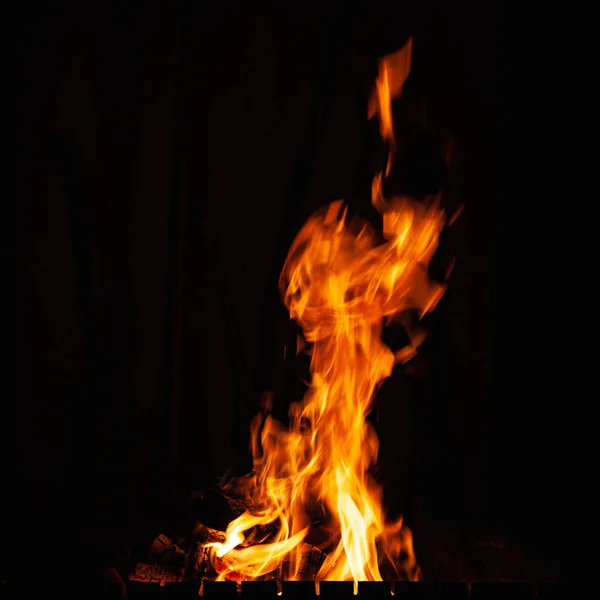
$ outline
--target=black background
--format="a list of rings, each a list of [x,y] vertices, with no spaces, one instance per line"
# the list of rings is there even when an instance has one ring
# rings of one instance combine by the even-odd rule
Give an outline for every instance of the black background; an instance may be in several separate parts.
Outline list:
[[[33,537],[83,545],[88,551],[105,544],[136,543],[156,534],[182,510],[188,491],[208,485],[245,458],[248,422],[264,389],[275,389],[282,402],[296,368],[281,357],[293,334],[277,296],[277,275],[293,236],[313,210],[339,197],[367,207],[375,134],[365,117],[366,99],[379,57],[400,47],[411,33],[415,37],[413,69],[404,98],[395,104],[398,120],[454,140],[454,152],[446,182],[447,200],[466,205],[450,236],[449,247],[457,261],[447,293],[431,321],[431,334],[414,374],[398,369],[382,390],[377,413],[389,504],[417,522],[484,520],[513,535],[541,559],[556,565],[555,532],[547,525],[559,509],[555,415],[541,390],[543,344],[528,309],[536,292],[529,266],[543,260],[522,243],[529,234],[517,215],[532,199],[531,131],[521,125],[533,104],[507,68],[514,55],[500,5],[434,4],[329,2],[316,7],[258,2],[205,6],[185,0],[168,9],[127,3],[117,8],[56,3],[21,14],[17,56],[19,201],[16,220],[17,310],[17,397],[7,425],[11,474],[5,518],[27,545]],[[518,256],[505,270],[499,265],[511,251]]]

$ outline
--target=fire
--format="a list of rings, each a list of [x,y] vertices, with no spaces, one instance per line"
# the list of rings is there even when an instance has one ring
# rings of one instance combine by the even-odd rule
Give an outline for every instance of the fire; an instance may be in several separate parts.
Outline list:
[[[302,545],[318,529],[317,541],[309,542],[328,552],[316,580],[382,580],[381,570],[383,563],[394,568],[398,577],[418,580],[421,574],[413,551],[411,531],[401,521],[387,522],[382,502],[382,491],[368,472],[378,458],[378,437],[366,418],[379,385],[390,375],[395,364],[409,360],[425,337],[421,331],[409,328],[410,346],[395,353],[381,341],[382,328],[393,318],[402,319],[411,312],[421,316],[434,308],[445,288],[429,279],[427,269],[446,219],[436,199],[428,206],[404,198],[383,196],[383,181],[393,162],[395,150],[391,98],[398,96],[409,73],[412,39],[401,50],[381,60],[369,116],[378,116],[382,138],[389,144],[387,168],[373,179],[372,201],[384,220],[382,235],[364,220],[350,219],[340,199],[314,214],[299,232],[290,249],[280,277],[280,290],[291,317],[301,325],[311,361],[311,385],[302,401],[291,406],[289,427],[285,427],[266,413],[258,414],[251,426],[251,442],[254,459],[252,498],[257,509],[243,514],[228,525],[225,542],[208,544],[222,563],[221,579],[235,573],[247,578],[259,577],[283,566],[283,577],[292,578],[298,569]]]

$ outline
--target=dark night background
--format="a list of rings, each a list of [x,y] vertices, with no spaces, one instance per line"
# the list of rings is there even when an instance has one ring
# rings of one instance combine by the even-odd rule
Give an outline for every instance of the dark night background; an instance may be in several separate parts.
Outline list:
[[[390,504],[407,515],[410,524],[482,521],[496,525],[556,572],[558,559],[549,522],[558,509],[552,417],[537,386],[531,360],[536,341],[517,344],[526,329],[525,314],[499,327],[498,315],[515,314],[515,291],[499,292],[498,254],[510,243],[498,236],[497,221],[507,210],[505,191],[524,202],[532,187],[513,188],[526,151],[515,148],[512,176],[506,170],[511,84],[505,77],[506,42],[499,5],[379,3],[328,2],[317,8],[263,2],[228,2],[208,10],[200,3],[186,0],[162,9],[127,3],[115,10],[56,3],[21,17],[17,160],[20,194],[17,218],[17,400],[6,429],[16,437],[7,456],[11,465],[4,527],[12,529],[16,547],[4,557],[15,565],[34,539],[47,539],[59,554],[145,540],[160,532],[183,507],[189,491],[211,484],[229,468],[244,463],[249,422],[263,390],[274,388],[279,406],[297,392],[295,362],[283,359],[283,346],[295,337],[277,294],[277,274],[295,233],[314,209],[342,196],[356,209],[368,211],[370,178],[377,151],[376,123],[365,121],[366,101],[379,57],[400,47],[411,32],[415,37],[412,73],[402,99],[393,105],[402,135],[419,141],[412,156],[416,180],[397,185],[437,187],[440,169],[431,146],[452,138],[455,150],[443,183],[448,204],[466,207],[444,244],[457,260],[446,295],[430,322],[430,338],[411,371],[399,368],[383,388],[377,405],[383,469]]]

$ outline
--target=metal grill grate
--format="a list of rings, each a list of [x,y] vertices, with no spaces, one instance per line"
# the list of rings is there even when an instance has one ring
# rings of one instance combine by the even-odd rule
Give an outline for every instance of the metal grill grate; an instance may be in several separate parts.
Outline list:
[[[353,582],[321,582],[318,595],[314,582],[305,581],[283,581],[280,588],[276,581],[242,582],[241,586],[233,582],[210,582],[206,581],[201,591],[199,582],[191,582],[158,584],[129,582],[127,586],[127,598],[133,600],[188,600],[202,598],[220,600],[308,600],[312,598],[344,600],[378,600],[382,599],[409,600],[553,600],[576,597],[563,593],[563,586],[558,583],[494,583],[426,582],[418,583],[360,582],[355,596]],[[122,588],[108,586],[101,591],[88,588],[80,591],[63,584],[63,592],[53,593],[51,584],[44,588],[44,593],[61,598],[101,599],[114,600],[122,597]],[[0,598],[30,598],[38,596],[27,586],[11,585],[0,586]]]

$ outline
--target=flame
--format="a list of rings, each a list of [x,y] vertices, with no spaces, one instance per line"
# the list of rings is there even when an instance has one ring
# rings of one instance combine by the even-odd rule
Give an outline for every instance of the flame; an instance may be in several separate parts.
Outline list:
[[[411,312],[421,316],[434,309],[444,291],[444,285],[430,281],[427,270],[446,219],[436,197],[428,206],[400,197],[384,198],[382,172],[373,179],[372,202],[383,217],[383,236],[366,222],[349,218],[341,199],[314,214],[299,232],[290,249],[280,277],[280,290],[291,317],[301,325],[305,339],[298,348],[311,353],[311,384],[303,400],[290,406],[290,427],[284,427],[263,410],[251,424],[251,443],[254,460],[253,500],[257,510],[243,514],[228,525],[225,542],[208,544],[224,563],[221,579],[234,572],[247,577],[259,577],[284,564],[286,578],[297,572],[301,545],[319,519],[320,547],[328,552],[316,580],[382,580],[380,568],[385,561],[394,567],[397,575],[414,580],[421,576],[413,550],[411,533],[401,520],[387,523],[382,503],[382,491],[368,472],[377,461],[378,437],[366,418],[380,383],[391,374],[395,363],[409,361],[424,338],[424,332],[409,326]],[[411,40],[397,52],[381,60],[369,114],[378,116],[382,138],[390,144],[386,172],[391,168],[395,151],[391,99],[399,95],[410,70]],[[400,319],[408,329],[410,345],[395,353],[381,341],[382,328],[393,319]]]
[[[399,51],[385,57],[379,61],[379,73],[375,83],[375,87],[369,100],[368,111],[368,117],[371,118],[377,114],[379,118],[379,129],[382,139],[390,144],[390,149],[385,174],[388,175],[391,168],[394,154],[396,148],[393,121],[391,100],[401,95],[404,83],[410,73],[412,54],[412,36]]]

